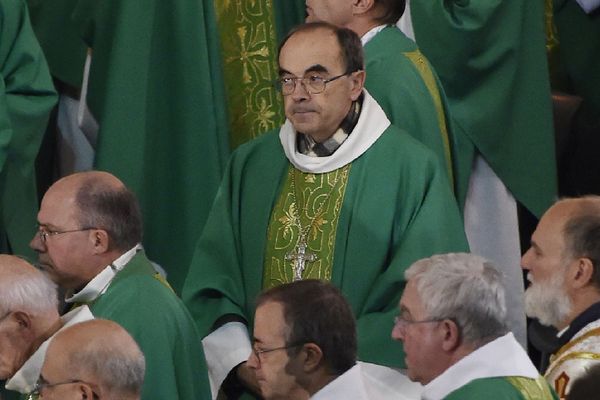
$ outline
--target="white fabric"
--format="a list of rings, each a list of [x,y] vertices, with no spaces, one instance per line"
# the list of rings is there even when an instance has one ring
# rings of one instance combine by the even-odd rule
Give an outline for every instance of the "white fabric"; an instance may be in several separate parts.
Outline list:
[[[502,271],[507,295],[507,321],[510,329],[525,349],[527,344],[526,325],[526,319],[524,309],[524,285],[522,271],[520,264],[520,249],[517,208],[515,199],[484,159],[478,153],[473,165],[464,212],[464,225],[471,252],[486,258],[492,262]]]
[[[390,125],[390,122],[379,105],[365,89],[363,105],[359,119],[352,133],[336,151],[332,156],[322,157],[311,157],[297,152],[296,145],[296,132],[290,121],[286,120],[279,133],[280,140],[287,158],[299,171],[310,173],[328,173],[349,164],[359,157],[370,148]]]
[[[213,400],[217,398],[217,395],[222,384],[229,373],[234,367],[248,359],[252,350],[251,343],[246,325],[240,322],[230,322],[217,329],[203,339],[202,343],[207,364],[210,385]]]
[[[380,25],[373,28],[364,34],[361,38],[361,42],[363,46],[363,47],[388,25],[385,24],[384,25]]]
[[[402,16],[397,23],[398,28],[408,37],[414,41],[415,39],[414,31],[412,22],[410,6],[410,0],[406,0],[405,10]]]
[[[440,400],[456,390],[477,379],[515,376],[536,379],[540,376],[537,370],[522,347],[515,339],[513,333],[509,333],[481,347],[457,362],[425,386],[422,395],[422,400]]]
[[[420,384],[412,382],[403,374],[397,370],[391,368],[369,363],[359,362],[353,367],[344,373],[317,392],[310,398],[313,400],[336,400],[340,399],[349,400],[376,400],[383,399],[410,400],[419,400],[422,387]]]
[[[61,322],[63,326],[49,338],[40,345],[40,346],[15,374],[5,384],[6,389],[19,392],[25,394],[29,393],[33,390],[41,372],[47,350],[50,342],[55,335],[62,330],[77,323],[94,319],[92,313],[86,305],[76,308],[61,317]]]
[[[84,67],[84,73],[79,104],[79,108],[77,116],[77,121],[81,130],[94,146],[97,140],[99,126],[91,112],[87,104],[87,95],[89,79],[89,75],[92,59],[92,53],[91,49],[88,49],[88,53],[86,59]]]
[[[58,127],[57,145],[59,156],[59,175],[64,176],[69,175],[75,172],[91,170],[93,165],[95,150],[95,139],[90,138],[85,135],[79,126],[77,120],[77,115],[80,102],[66,95],[60,95],[58,109],[57,123]]]
[[[598,8],[600,7],[600,0],[576,0],[577,2],[585,12],[589,14],[594,11]]]
[[[97,275],[82,289],[80,291],[65,299],[66,303],[82,303],[91,302],[95,300],[107,290],[110,284],[117,274],[120,271],[124,268],[126,264],[130,262],[137,252],[143,248],[140,243],[124,253],[112,263],[105,268]]]

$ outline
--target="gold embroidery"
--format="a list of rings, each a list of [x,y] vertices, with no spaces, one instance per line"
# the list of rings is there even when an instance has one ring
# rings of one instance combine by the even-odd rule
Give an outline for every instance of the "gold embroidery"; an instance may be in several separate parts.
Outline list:
[[[529,378],[513,376],[506,378],[508,382],[516,388],[526,400],[545,400],[553,398],[549,387],[545,379],[541,376],[534,380]]]
[[[600,328],[595,328],[584,334],[576,339],[569,342],[560,348],[557,353],[553,354],[551,358],[551,362],[556,359],[560,358],[561,355],[565,353],[569,350],[576,345],[593,336],[600,336]]]
[[[567,361],[575,359],[596,360],[600,360],[600,354],[588,352],[572,352],[561,358],[553,365],[552,369],[546,372],[545,376],[550,376],[563,364]]]

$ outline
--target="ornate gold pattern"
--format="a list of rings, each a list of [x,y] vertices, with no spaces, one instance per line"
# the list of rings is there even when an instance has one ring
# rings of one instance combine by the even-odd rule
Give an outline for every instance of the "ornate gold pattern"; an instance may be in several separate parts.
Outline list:
[[[555,363],[552,361],[552,369],[546,372],[545,376],[551,376],[553,373],[555,371],[567,361],[575,359],[596,360],[600,360],[600,354],[596,353],[588,352],[572,352],[561,358],[556,362],[556,365],[553,365]]]
[[[273,209],[269,225],[262,287],[267,288],[294,281],[293,261],[286,260],[286,255],[296,251],[303,228],[307,230],[306,240],[310,253],[317,255],[316,260],[307,264],[302,277],[306,279],[312,278],[330,280],[332,275],[333,258],[338,221],[342,206],[351,164],[329,173],[319,174],[302,173],[291,165],[280,195]]]
[[[591,337],[596,336],[600,336],[600,328],[596,328],[589,331],[577,338],[569,342],[560,348],[556,353],[551,356],[550,361],[552,362],[556,359],[560,358],[561,355],[565,353],[573,347],[578,344]]]
[[[214,0],[220,38],[229,121],[231,147],[234,148],[268,130],[276,128],[283,122],[283,110],[281,96],[272,84],[277,76],[276,47],[277,42],[271,0]]]
[[[553,398],[549,387],[544,378],[540,376],[535,380],[528,378],[514,376],[512,377],[506,377],[507,381],[517,389],[526,400],[544,400]]]

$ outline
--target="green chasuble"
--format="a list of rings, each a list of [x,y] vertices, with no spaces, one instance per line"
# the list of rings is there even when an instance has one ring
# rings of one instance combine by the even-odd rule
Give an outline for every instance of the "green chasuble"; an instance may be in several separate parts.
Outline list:
[[[333,244],[331,282],[341,289],[350,303],[357,318],[358,338],[358,356],[362,360],[388,366],[405,367],[402,346],[390,338],[393,320],[405,282],[404,271],[412,262],[432,254],[468,250],[461,220],[445,174],[434,154],[398,128],[390,125],[367,151],[351,162]],[[211,333],[220,317],[233,314],[253,325],[255,298],[264,286],[263,273],[265,258],[267,234],[272,212],[286,182],[290,166],[276,132],[271,132],[239,147],[233,154],[203,233],[198,243],[182,295],[203,337]],[[359,135],[364,132],[354,132],[350,135]]]
[[[173,287],[178,290],[183,282],[196,240],[200,234],[214,197],[229,153],[221,76],[211,63],[204,21],[209,19],[201,1],[173,0],[79,0],[74,16],[86,42],[92,50],[87,103],[99,126],[95,168],[113,173],[135,192],[140,201],[145,223],[144,243],[151,257],[166,269]]]
[[[365,86],[382,107],[392,124],[404,130],[431,149],[439,158],[441,164],[445,166],[450,181],[454,187],[460,183],[457,191],[466,193],[467,182],[455,182],[453,175],[453,159],[460,155],[451,153],[453,147],[452,130],[450,124],[447,100],[436,73],[412,40],[408,38],[396,26],[388,26],[374,36],[364,47],[367,76]]]
[[[192,319],[179,298],[163,283],[154,277],[155,271],[143,251],[140,251],[112,281],[106,292],[89,305],[94,317],[112,320],[123,326],[137,342],[144,354],[146,362],[146,371],[142,396],[142,400],[171,400],[210,399],[210,390],[204,356],[200,341]]]
[[[558,400],[558,398],[543,377],[539,377],[537,380],[521,377],[498,377],[494,378],[483,378],[472,381],[451,393],[443,399],[448,400],[530,400]]]
[[[550,90],[545,48],[544,11],[544,0],[506,0],[500,1],[438,0],[414,1],[410,3],[411,15],[416,41],[437,71],[449,101],[455,123],[457,151],[465,161],[460,161],[457,180],[468,182],[472,156],[478,151],[519,202],[538,217],[554,202],[557,190]]]
[[[56,101],[56,96],[45,59],[30,25],[27,7],[23,0],[1,0],[0,5],[0,192],[0,253],[12,252],[18,254],[33,255],[28,245],[36,230],[35,226],[38,203],[34,164],[45,130],[49,114]]]
[[[272,0],[278,39],[278,43],[285,37],[291,28],[304,22],[306,15],[306,5],[305,0]]]

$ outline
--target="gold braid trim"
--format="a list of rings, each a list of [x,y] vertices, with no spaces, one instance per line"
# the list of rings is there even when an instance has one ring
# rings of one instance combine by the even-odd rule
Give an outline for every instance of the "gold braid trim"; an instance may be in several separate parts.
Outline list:
[[[551,375],[563,364],[567,361],[575,359],[592,360],[600,360],[600,354],[596,353],[586,352],[574,352],[569,354],[563,358],[559,360],[555,366],[544,375],[549,376]]]
[[[545,400],[553,398],[549,387],[545,379],[541,376],[534,380],[533,379],[515,376],[511,376],[506,378],[508,382],[516,388],[526,400]]]
[[[559,358],[566,352],[576,345],[591,337],[596,336],[600,336],[600,327],[591,330],[578,338],[569,342],[560,348],[557,353],[551,356],[551,362]]]

